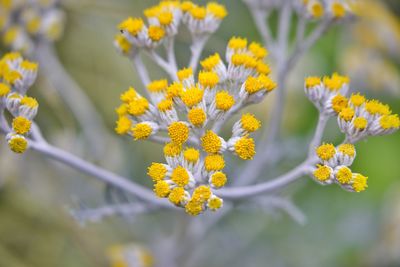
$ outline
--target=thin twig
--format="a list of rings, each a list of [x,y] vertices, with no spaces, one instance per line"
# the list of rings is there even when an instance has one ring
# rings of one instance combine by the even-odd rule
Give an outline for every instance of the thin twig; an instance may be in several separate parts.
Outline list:
[[[81,172],[92,176],[117,188],[119,188],[137,197],[142,200],[154,205],[162,207],[173,208],[168,202],[156,198],[151,190],[143,187],[128,179],[101,168],[78,157],[61,149],[44,142],[37,140],[29,140],[29,147],[33,150],[38,152],[48,157],[71,167]]]
[[[255,185],[236,187],[217,190],[216,192],[217,195],[225,199],[229,199],[233,200],[238,199],[249,198],[254,197],[258,195],[278,190],[283,187],[296,180],[308,173],[310,167],[315,164],[316,161],[315,158],[308,158],[308,159],[290,171],[269,181]]]
[[[190,66],[195,74],[201,55],[205,45],[209,38],[209,35],[204,35],[202,36],[192,36],[192,44],[190,47],[191,52],[191,56],[189,64],[189,68]]]
[[[314,154],[315,148],[320,145],[324,132],[327,123],[329,119],[329,116],[326,115],[322,112],[320,112],[319,115],[317,127],[315,132],[314,136],[311,141],[309,147],[308,155],[310,156]]]
[[[169,75],[171,79],[175,81],[177,80],[177,76],[176,71],[170,64],[153,50],[147,52],[150,58],[151,59]]]

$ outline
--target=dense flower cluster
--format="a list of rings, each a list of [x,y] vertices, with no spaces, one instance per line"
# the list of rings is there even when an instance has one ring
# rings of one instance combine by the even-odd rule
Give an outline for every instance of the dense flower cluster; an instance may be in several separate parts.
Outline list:
[[[118,27],[122,34],[116,36],[114,43],[120,52],[128,55],[135,52],[140,48],[152,49],[160,45],[165,38],[169,38],[174,36],[178,33],[178,29],[181,23],[187,27],[194,37],[213,33],[217,30],[222,20],[227,14],[225,7],[215,2],[211,2],[204,6],[200,6],[195,4],[190,1],[161,1],[158,5],[148,8],[143,12],[148,22],[147,26],[142,18],[129,18],[120,23]]]
[[[325,17],[328,17],[336,19],[341,19],[347,16],[350,16],[354,11],[355,6],[357,1],[347,0],[289,0],[294,9],[301,16],[307,19],[321,19]],[[260,9],[267,9],[269,10],[275,8],[279,9],[288,1],[280,0],[242,0],[253,8]]]
[[[263,61],[267,54],[266,50],[259,44],[255,42],[248,44],[246,39],[235,37],[229,41],[226,52],[227,65],[218,54],[212,55],[200,62],[203,68],[198,74],[196,79],[191,68],[180,69],[177,74],[178,80],[169,84],[167,80],[157,80],[146,85],[151,97],[150,101],[142,96],[132,88],[122,94],[121,99],[123,103],[117,110],[119,116],[116,129],[117,133],[131,135],[136,140],[149,138],[161,131],[166,131],[171,141],[164,146],[164,153],[167,164],[159,163],[153,163],[148,170],[148,175],[154,180],[154,191],[157,196],[167,198],[174,204],[185,208],[189,214],[196,215],[202,212],[207,208],[213,210],[219,209],[222,205],[222,200],[214,194],[212,188],[221,188],[227,183],[227,176],[223,171],[225,164],[223,153],[230,152],[245,160],[251,160],[255,153],[255,142],[249,135],[260,128],[260,122],[251,114],[245,114],[234,124],[231,137],[227,140],[216,134],[213,130],[213,125],[225,119],[226,115],[244,106],[261,101],[267,93],[275,89],[276,85],[268,76],[269,68]]]
[[[358,192],[365,190],[367,186],[367,178],[360,174],[351,172],[349,168],[356,156],[356,152],[353,143],[354,143],[368,136],[383,135],[390,134],[396,131],[400,128],[400,120],[397,114],[392,114],[389,106],[384,104],[377,100],[368,100],[362,95],[358,93],[347,97],[349,89],[349,78],[335,73],[330,77],[308,77],[305,81],[305,92],[308,97],[324,116],[336,116],[340,130],[346,135],[346,142],[336,147],[331,144],[324,144],[317,148],[316,152],[320,161],[313,173],[314,178],[319,182],[324,184],[337,183],[347,190]]]
[[[8,53],[0,61],[0,113],[3,114],[6,108],[13,117],[11,131],[7,134],[6,139],[11,150],[17,153],[22,153],[28,148],[28,142],[26,136],[30,133],[32,121],[38,112],[38,104],[36,100],[26,95],[27,91],[33,84],[36,79],[38,67],[36,63],[25,60],[17,53]]]
[[[49,41],[53,41],[59,38],[63,32],[65,16],[63,11],[59,7],[59,0],[9,0],[5,1],[0,1],[0,30],[2,37],[2,42],[13,50],[29,53],[34,49],[34,45],[37,40],[44,39]]]

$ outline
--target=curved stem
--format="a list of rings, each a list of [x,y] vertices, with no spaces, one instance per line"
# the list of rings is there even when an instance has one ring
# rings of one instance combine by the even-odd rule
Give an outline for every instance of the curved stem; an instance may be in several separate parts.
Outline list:
[[[311,156],[313,153],[314,155],[315,148],[319,146],[321,142],[323,135],[325,129],[328,121],[329,120],[329,116],[326,115],[322,112],[320,112],[319,115],[317,127],[315,132],[314,136],[311,141],[309,147],[308,155]]]
[[[315,158],[308,159],[289,172],[275,178],[270,181],[254,185],[229,188],[223,189],[216,191],[217,195],[225,199],[240,199],[254,197],[261,194],[278,190],[283,187],[296,180],[308,173],[310,167],[316,162]]]
[[[47,43],[42,42],[36,47],[35,56],[45,76],[59,93],[80,125],[87,139],[95,153],[97,155],[102,153],[101,149],[104,148],[105,141],[108,131],[104,125],[102,119],[89,98],[78,85],[70,76],[66,71],[60,62],[52,45]]]
[[[138,54],[133,55],[131,58],[133,62],[137,72],[140,78],[142,83],[145,88],[146,94],[147,92],[146,88],[150,81],[151,81],[147,70],[141,58],[140,54],[136,53]]]
[[[148,52],[148,53],[151,59],[168,74],[172,80],[176,81],[178,79],[177,76],[176,71],[170,64],[153,50],[149,51]]]
[[[193,73],[195,73],[201,56],[203,50],[205,45],[209,38],[209,35],[204,35],[202,36],[192,36],[192,44],[190,48],[191,50],[191,58],[189,63],[189,67],[191,67],[193,71]]]
[[[173,69],[175,73],[178,71],[178,67],[175,54],[175,38],[173,37],[169,37],[167,41],[166,48],[167,58],[170,65]]]
[[[33,150],[45,156],[60,162],[73,168],[83,173],[93,176],[106,183],[132,194],[142,200],[154,205],[163,207],[172,208],[172,206],[166,201],[156,198],[152,191],[141,186],[128,179],[101,168],[78,157],[61,149],[40,141],[31,140],[29,143],[29,147]]]

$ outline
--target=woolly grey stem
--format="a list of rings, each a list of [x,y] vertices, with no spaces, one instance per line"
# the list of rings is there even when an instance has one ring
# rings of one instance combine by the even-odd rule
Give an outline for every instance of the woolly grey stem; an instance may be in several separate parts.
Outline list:
[[[205,45],[209,38],[209,35],[204,35],[202,36],[192,36],[192,44],[190,48],[191,52],[191,58],[189,64],[189,68],[190,66],[195,74],[201,55]]]

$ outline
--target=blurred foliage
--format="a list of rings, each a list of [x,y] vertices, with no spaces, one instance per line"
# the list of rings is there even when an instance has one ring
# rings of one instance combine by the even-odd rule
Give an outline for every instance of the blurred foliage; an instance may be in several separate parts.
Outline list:
[[[386,220],[393,221],[400,225],[399,217],[393,217],[391,210],[399,209],[400,201],[394,202],[393,189],[399,188],[400,168],[399,161],[400,134],[379,138],[372,138],[357,144],[357,157],[353,169],[369,176],[369,189],[361,194],[349,194],[337,187],[322,187],[308,179],[304,179],[292,186],[284,194],[294,193],[294,201],[308,217],[308,223],[304,226],[297,226],[291,219],[280,213],[276,216],[243,210],[239,210],[225,219],[199,247],[207,257],[207,261],[200,266],[294,266],[298,267],[363,266],[400,266],[400,261],[377,262],[381,253],[382,241],[388,234]],[[28,153],[24,158],[11,160],[1,165],[0,178],[15,181],[23,190],[7,185],[0,190],[0,266],[14,267],[78,266],[106,266],[105,256],[107,248],[114,244],[129,243],[133,240],[147,242],[172,228],[174,216],[162,213],[131,221],[118,218],[107,220],[103,223],[80,228],[69,218],[62,204],[72,205],[71,194],[95,206],[103,196],[103,187],[79,174],[59,166],[54,167],[40,159],[33,153]],[[65,4],[68,17],[66,36],[56,45],[62,61],[70,73],[87,92],[103,115],[110,130],[114,128],[114,109],[118,102],[119,94],[131,85],[141,88],[138,78],[129,61],[116,53],[112,44],[116,24],[128,16],[139,16],[143,8],[157,1],[119,0],[66,0]],[[316,111],[303,94],[303,77],[307,75],[322,75],[337,71],[347,70],[347,61],[342,52],[355,42],[361,42],[357,49],[364,49],[363,43],[352,34],[354,24],[336,26],[325,35],[300,63],[290,77],[290,93],[285,114],[285,137],[296,136],[303,142],[292,149],[303,151],[316,122]],[[66,130],[75,126],[74,119],[68,114],[68,110],[43,78],[31,92],[40,99],[41,107],[38,117],[38,123],[52,142],[60,140],[62,147],[70,148],[69,142],[80,142]],[[215,51],[223,52],[226,40],[232,35],[245,36],[253,40],[260,40],[246,7],[239,0],[219,1],[226,4],[230,13],[218,32],[209,40],[203,57]],[[144,174],[149,163],[161,156],[159,145],[127,140],[120,141],[124,148],[120,153],[127,167],[121,170],[114,166],[109,167],[118,173],[132,177],[142,183],[149,184]],[[400,100],[384,90],[375,90],[370,83],[365,93],[390,104],[396,113],[400,113]],[[178,59],[182,66],[187,59],[189,38],[187,34],[182,34],[177,47]],[[252,108],[264,121],[273,100],[273,96],[265,102]],[[399,23],[400,3],[396,0],[388,0],[390,6],[385,10]],[[337,128],[333,121],[328,128],[325,141],[341,142]],[[159,69],[150,64],[152,79],[165,77]],[[398,60],[386,57],[394,66],[398,78],[400,72]],[[285,161],[282,167],[287,168],[295,163]],[[368,65],[364,58],[359,58],[359,63]],[[269,177],[275,174],[267,171],[264,176]],[[0,157],[10,157],[9,153],[2,153]]]

